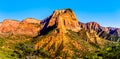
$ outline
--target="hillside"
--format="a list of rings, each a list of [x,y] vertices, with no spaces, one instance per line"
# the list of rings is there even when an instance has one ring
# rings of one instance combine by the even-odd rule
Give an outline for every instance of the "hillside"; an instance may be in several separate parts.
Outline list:
[[[39,59],[43,58],[48,59],[68,59],[85,58],[99,58],[99,56],[93,57],[90,56],[92,55],[95,51],[101,52],[101,49],[105,49],[107,45],[108,46],[114,45],[119,48],[120,34],[120,30],[119,28],[107,27],[103,27],[97,23],[96,22],[92,22],[86,23],[79,22],[74,13],[71,9],[66,9],[62,10],[55,10],[52,15],[51,15],[43,20],[37,20],[33,18],[27,18],[24,20],[23,21],[9,20],[8,19],[3,21],[0,26],[0,59]],[[110,54],[108,57],[104,57],[109,59]],[[100,56],[100,58],[105,58],[102,56]],[[111,48],[110,46],[109,48]],[[87,56],[89,55],[89,57]]]

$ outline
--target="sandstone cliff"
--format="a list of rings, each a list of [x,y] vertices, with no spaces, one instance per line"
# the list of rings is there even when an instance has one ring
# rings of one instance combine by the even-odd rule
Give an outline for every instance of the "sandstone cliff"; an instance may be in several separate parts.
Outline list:
[[[38,35],[39,32],[41,28],[40,23],[40,21],[35,19],[29,18],[26,19],[20,22],[15,20],[11,20],[7,19],[2,22],[0,28],[0,34],[4,36],[17,35],[21,35],[34,36]]]
[[[60,31],[65,32],[67,31],[65,30],[71,30],[77,32],[80,30],[79,24],[78,23],[78,19],[77,21],[75,14],[69,9],[65,9],[67,10],[55,10],[51,16],[45,19],[42,23],[45,23],[43,30],[45,31],[47,29],[53,26],[57,26],[55,27],[59,28]]]
[[[13,20],[9,20],[7,19],[3,21],[0,27],[0,32],[5,33],[10,33],[14,31],[16,31],[16,29],[19,25],[19,21]]]

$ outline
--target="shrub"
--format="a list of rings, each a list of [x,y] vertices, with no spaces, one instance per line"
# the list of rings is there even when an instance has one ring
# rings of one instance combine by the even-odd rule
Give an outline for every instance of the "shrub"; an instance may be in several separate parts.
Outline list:
[[[117,43],[110,45],[102,49],[100,49],[100,50],[95,52],[91,54],[86,55],[84,58],[91,59],[98,58],[99,59],[103,59],[101,58],[106,59],[119,59],[120,55],[120,43]]]

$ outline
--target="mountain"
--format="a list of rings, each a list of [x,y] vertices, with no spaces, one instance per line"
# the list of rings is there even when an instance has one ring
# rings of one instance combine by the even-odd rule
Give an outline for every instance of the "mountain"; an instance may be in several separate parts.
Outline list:
[[[90,22],[85,24],[86,23],[79,22],[80,26],[80,28],[84,28],[85,30],[89,30],[90,32],[94,30],[95,31],[96,31],[99,36],[100,37],[110,40],[115,41],[119,41],[120,37],[119,39],[120,35],[120,28],[107,27],[103,27],[98,24],[99,23],[94,22]]]
[[[0,27],[0,35],[5,36],[17,35],[21,35],[34,36],[38,35],[39,30],[40,32],[41,27],[39,23],[40,23],[40,20],[37,20],[32,18],[28,18],[20,22],[15,20],[11,20],[7,19],[3,21]]]
[[[92,34],[97,36],[94,36],[96,37],[89,40],[89,41],[91,42],[85,42],[88,41],[87,39],[84,39],[84,36],[82,41],[82,39],[80,36],[79,38],[79,34],[80,34],[82,35],[83,34],[85,34],[86,37],[91,38],[92,37],[88,37],[88,36],[92,36],[91,34],[87,33],[87,31],[82,30],[84,31],[83,33],[81,34],[81,32],[80,29],[78,21],[75,16],[75,14],[69,9],[65,9],[67,10],[58,10],[54,11],[54,13],[49,17],[45,19],[46,20],[41,23],[44,23],[43,29],[40,32],[40,36],[36,38],[37,40],[35,45],[35,49],[39,49],[43,48],[43,50],[48,51],[50,55],[50,56],[47,57],[55,58],[59,58],[60,56],[64,58],[71,57],[75,57],[73,56],[79,55],[78,57],[79,57],[83,56],[81,54],[85,53],[86,51],[90,52],[90,51],[95,49],[95,47],[91,45],[94,44],[97,46],[98,44],[102,45],[107,44],[107,41],[104,41],[95,34]],[[83,43],[84,42],[85,45],[86,43],[86,46],[83,45]],[[82,51],[84,52],[79,52]],[[47,31],[47,35],[46,33]],[[80,38],[81,40],[79,40]],[[96,38],[98,39],[95,39]]]
[[[76,17],[72,11],[68,9],[64,10],[55,10],[51,16],[45,19],[42,23],[45,23],[45,25],[43,29],[43,32],[48,29],[53,27],[54,26],[55,26],[61,31],[65,32],[67,30],[65,29],[71,30],[76,32],[80,30],[79,26],[78,21],[76,18]]]
[[[119,42],[120,38],[120,30],[119,28],[107,27],[103,27],[98,24],[99,23],[93,22],[85,23],[79,22],[74,13],[71,9],[65,9],[61,10],[55,10],[53,13],[53,14],[41,21],[33,18],[26,18],[26,19],[22,21],[10,20],[8,19],[3,21],[0,25],[0,50],[1,48],[0,54],[4,59],[5,57],[3,56],[10,56],[8,57],[12,59],[14,58],[33,59],[45,58],[56,59],[71,59],[82,58],[88,54],[89,54],[98,50],[105,47],[105,46],[110,45],[114,43]],[[8,52],[6,51],[10,51],[11,53],[10,55]],[[5,49],[5,52],[3,52]],[[5,53],[6,53],[8,53],[7,55]]]

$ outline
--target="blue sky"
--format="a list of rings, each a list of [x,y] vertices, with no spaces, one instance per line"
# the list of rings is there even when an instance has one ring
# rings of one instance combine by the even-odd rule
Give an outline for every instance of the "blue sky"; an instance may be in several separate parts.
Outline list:
[[[0,0],[0,21],[4,21],[2,20],[7,19],[22,20],[29,17],[34,18],[41,20],[52,14],[53,11],[57,9],[71,8],[75,13],[79,21],[84,22],[89,22],[93,21],[98,23],[103,26],[108,27],[110,26],[115,27],[119,27],[120,29],[120,0]]]

